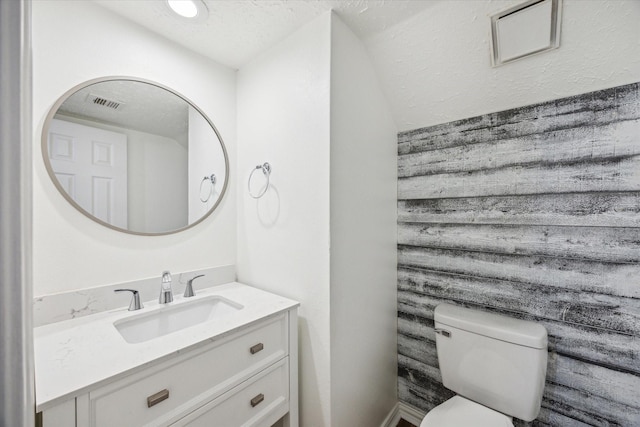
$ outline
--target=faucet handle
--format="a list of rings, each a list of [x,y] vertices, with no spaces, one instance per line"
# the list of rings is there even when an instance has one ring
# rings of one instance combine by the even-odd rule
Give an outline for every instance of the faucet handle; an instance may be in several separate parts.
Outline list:
[[[116,292],[132,292],[132,298],[128,309],[129,311],[133,311],[138,310],[144,308],[140,300],[139,292],[137,290],[131,289],[117,289],[113,291]]]
[[[185,290],[184,297],[191,297],[195,296],[194,290],[193,289],[192,282],[196,279],[200,277],[204,277],[204,275],[198,275],[187,281],[186,289]]]

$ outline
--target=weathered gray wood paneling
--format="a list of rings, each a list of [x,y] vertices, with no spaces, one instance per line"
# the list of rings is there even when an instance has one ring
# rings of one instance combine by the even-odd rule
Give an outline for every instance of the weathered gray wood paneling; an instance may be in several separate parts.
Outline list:
[[[398,202],[398,222],[433,223],[535,225],[582,226],[600,226],[609,227],[613,224],[618,227],[640,227],[640,193],[635,192],[605,193],[580,193],[517,195],[512,196],[403,200]]]
[[[581,421],[589,425],[597,425],[608,426],[612,425],[612,420],[616,420],[617,425],[632,426],[637,425],[638,419],[640,419],[640,409],[608,400],[587,392],[577,390],[550,382],[545,386],[544,401],[543,405],[554,408],[556,412],[560,412],[568,417]],[[558,426],[565,424],[554,424]]]
[[[524,194],[619,191],[640,191],[640,156],[618,156],[604,159],[597,158],[579,162],[527,164],[500,168],[416,176],[398,179],[398,198],[403,199],[420,199],[486,196]]]
[[[498,140],[414,153],[400,156],[398,162],[398,174],[401,179],[419,175],[426,176],[447,173],[469,172],[539,164],[576,163],[596,158],[603,159],[627,157],[640,154],[640,147],[637,143],[637,134],[640,127],[640,119],[613,123],[600,127],[593,126],[567,129],[511,139]]]
[[[559,320],[594,327],[602,328],[633,335],[640,335],[640,299],[624,298],[588,292],[575,291],[551,286],[539,286],[472,276],[454,275],[421,269],[412,269],[401,267],[398,271],[398,292],[412,290],[418,302],[423,295],[512,310],[548,319]]]
[[[502,254],[454,249],[443,249],[400,245],[398,249],[398,264],[402,266],[421,268],[454,274],[467,275],[525,283],[536,286],[548,286],[566,288],[571,290],[635,298],[640,298],[640,279],[637,266],[631,263],[617,263],[590,261],[567,258],[557,258],[541,255],[526,255]]]
[[[443,249],[454,249],[504,254],[537,255],[565,258],[623,263],[638,263],[640,259],[640,228],[604,227],[525,226],[511,225],[475,225],[412,223],[399,223],[398,228],[398,244]]]
[[[532,424],[514,420],[515,426],[640,426],[640,100],[638,83],[412,131],[399,134],[398,269],[398,392],[402,401],[428,411],[454,394],[441,385],[433,327],[433,310],[438,303],[448,302],[538,322],[548,329],[550,353],[546,386],[540,415]]]
[[[638,119],[639,83],[635,83],[618,87],[523,107],[442,124],[400,133],[398,139],[399,145],[409,144],[416,151],[422,151],[426,149],[437,149],[459,144],[466,144],[476,141],[482,141],[493,138],[511,138],[520,136],[533,135],[560,129],[589,126],[595,124],[605,124],[618,120]],[[431,146],[422,143],[426,141],[432,142]]]

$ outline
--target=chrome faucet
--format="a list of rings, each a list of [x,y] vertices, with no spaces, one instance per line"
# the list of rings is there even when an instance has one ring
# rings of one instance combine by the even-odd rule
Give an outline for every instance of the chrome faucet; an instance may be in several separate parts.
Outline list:
[[[169,303],[173,301],[173,296],[171,284],[172,280],[172,277],[169,271],[163,271],[162,276],[161,289],[159,299],[159,303],[164,304]]]
[[[195,296],[195,293],[193,289],[192,282],[196,279],[200,277],[204,277],[204,275],[198,275],[187,281],[187,283],[186,288],[184,293],[184,297],[191,297]]]

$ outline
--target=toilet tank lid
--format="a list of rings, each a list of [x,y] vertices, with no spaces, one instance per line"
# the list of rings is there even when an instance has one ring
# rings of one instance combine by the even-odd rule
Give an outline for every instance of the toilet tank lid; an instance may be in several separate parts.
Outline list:
[[[517,319],[511,317],[470,309],[449,304],[439,304],[434,310],[434,320],[439,323],[492,338],[508,342],[533,348],[542,349],[547,347],[547,330],[541,325],[534,322]]]

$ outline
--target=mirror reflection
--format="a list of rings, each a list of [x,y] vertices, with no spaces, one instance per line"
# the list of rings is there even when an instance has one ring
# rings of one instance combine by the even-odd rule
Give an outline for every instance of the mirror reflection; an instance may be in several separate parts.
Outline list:
[[[55,185],[67,200],[84,214],[102,224],[115,229],[136,234],[167,234],[182,230],[198,223],[211,213],[219,203],[225,191],[228,178],[228,161],[224,144],[213,124],[199,109],[177,93],[154,83],[125,78],[108,78],[89,82],[72,89],[55,104],[46,121],[43,131],[43,156],[49,173]]]

